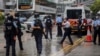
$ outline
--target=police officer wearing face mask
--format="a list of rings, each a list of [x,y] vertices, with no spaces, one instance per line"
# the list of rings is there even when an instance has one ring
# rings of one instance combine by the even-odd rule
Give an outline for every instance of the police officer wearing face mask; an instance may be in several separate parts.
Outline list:
[[[50,35],[51,40],[52,38],[52,21],[51,16],[47,16],[46,20],[45,21],[46,34],[48,40],[48,32]]]
[[[100,19],[97,15],[95,19],[94,17],[93,25],[94,33],[93,43],[96,44],[97,44],[96,42],[97,38],[98,35],[98,40],[98,45],[100,45]]]
[[[64,34],[63,38],[60,43],[60,44],[64,44],[63,43],[66,38],[67,35],[70,42],[71,45],[73,45],[73,42],[70,35],[71,34],[71,30],[70,23],[68,20],[69,19],[64,19],[64,22],[62,23],[64,30]]]
[[[5,16],[4,27],[5,29],[5,26],[7,19],[9,15],[9,13],[6,13]],[[5,41],[6,39],[6,33],[4,28],[3,31],[4,29],[4,33]],[[7,45],[7,41],[6,40],[6,45]],[[6,48],[6,46],[3,47]]]
[[[13,22],[13,16],[11,15],[10,14],[7,18],[6,22],[5,23],[5,34],[7,43],[6,48],[7,46],[6,51],[6,56],[11,56],[9,55],[10,51],[10,45],[12,48],[12,56],[16,56],[16,54],[15,50],[16,52],[15,47],[15,42],[16,42],[15,38],[16,32],[16,27],[17,29],[16,23]]]
[[[81,35],[82,31],[81,32],[82,28],[82,16],[79,16],[78,21],[78,37],[81,38],[82,37],[82,33]]]
[[[21,37],[23,34],[22,30],[21,29],[21,24],[19,20],[19,13],[15,13],[15,18],[13,19],[14,21],[17,25],[17,35],[19,43],[20,50],[23,50],[23,46]]]
[[[34,16],[35,18],[33,25],[33,29],[32,34],[34,35],[36,43],[37,52],[39,56],[40,56],[40,55],[42,52],[42,38],[43,30],[44,28],[42,23],[40,19],[39,20],[39,15],[37,14]]]

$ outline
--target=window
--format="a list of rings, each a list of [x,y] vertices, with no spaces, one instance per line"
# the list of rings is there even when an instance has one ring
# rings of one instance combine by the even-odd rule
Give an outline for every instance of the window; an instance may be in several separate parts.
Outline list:
[[[82,0],[85,1],[87,0]]]

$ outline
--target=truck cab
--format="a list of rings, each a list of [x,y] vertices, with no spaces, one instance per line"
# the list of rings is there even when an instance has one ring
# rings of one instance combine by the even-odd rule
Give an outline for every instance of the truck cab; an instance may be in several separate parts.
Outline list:
[[[87,29],[87,20],[90,16],[91,15],[90,10],[88,7],[84,6],[77,6],[75,7],[66,7],[65,10],[64,14],[64,18],[68,18],[69,22],[70,22],[72,30],[72,33],[74,33],[78,32],[78,24],[79,16],[83,16],[81,17],[82,21],[82,33],[83,31],[86,35]]]

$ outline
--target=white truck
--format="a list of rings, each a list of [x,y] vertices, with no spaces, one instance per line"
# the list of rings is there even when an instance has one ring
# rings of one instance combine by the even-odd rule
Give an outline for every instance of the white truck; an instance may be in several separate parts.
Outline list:
[[[71,23],[72,33],[79,31],[78,30],[78,20],[79,16],[82,16],[82,23],[83,27],[82,25],[82,30],[85,34],[87,31],[87,19],[91,17],[91,12],[90,8],[83,5],[82,6],[68,7],[65,8],[64,14],[64,18],[68,18],[69,22]]]
[[[34,19],[34,15],[32,16],[25,22],[24,22],[23,26],[25,27],[25,31],[28,32],[32,32],[32,28],[34,23],[35,17]],[[42,22],[43,22],[45,16],[48,16],[46,15],[40,15],[40,17],[39,17]]]

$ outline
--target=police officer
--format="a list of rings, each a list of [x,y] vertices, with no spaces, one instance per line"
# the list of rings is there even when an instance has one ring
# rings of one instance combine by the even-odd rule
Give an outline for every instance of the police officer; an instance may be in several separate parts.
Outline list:
[[[71,45],[73,45],[73,42],[70,35],[71,34],[71,30],[70,23],[68,20],[69,19],[64,19],[64,22],[62,23],[64,30],[64,34],[63,38],[60,43],[60,44],[64,44],[63,43],[65,39],[67,35],[70,42]]]
[[[48,37],[48,32],[50,35],[51,40],[52,38],[52,21],[51,16],[47,16],[45,23],[46,33],[47,39]]]
[[[43,28],[44,30],[41,20],[39,19],[39,15],[37,14],[34,16],[35,18],[33,25],[33,32],[32,32],[34,35],[36,43],[37,51],[38,55],[40,56],[40,55],[42,51],[42,40]]]
[[[82,37],[82,33],[81,35],[82,31],[81,33],[82,25],[82,16],[79,16],[78,21],[78,37],[81,38]]]
[[[94,17],[93,25],[94,31],[94,36],[93,43],[96,44],[97,34],[98,36],[98,43],[100,46],[100,20],[98,16],[97,15],[95,19]]]
[[[15,38],[16,32],[16,28],[17,28],[15,23],[13,21],[13,16],[11,15],[10,14],[7,18],[7,19],[5,23],[5,33],[7,44],[6,52],[6,56],[9,56],[10,50],[10,46],[12,46],[12,56],[16,56],[15,47],[15,42],[16,42]]]
[[[21,30],[21,25],[19,19],[19,14],[17,13],[15,13],[15,16],[14,21],[17,25],[17,35],[19,43],[20,50],[23,50],[23,46],[21,37],[23,34],[23,32]]]
[[[4,27],[5,28],[5,26],[7,19],[9,15],[9,13],[6,13],[5,16]],[[4,34],[5,40],[6,40],[6,34],[5,33],[6,33],[5,30],[6,29],[2,29],[4,30]],[[6,41],[6,45],[7,45],[7,41]],[[6,46],[3,47],[6,48]]]
[[[57,36],[62,36],[62,23],[63,19],[62,19],[61,15],[57,15],[56,21],[57,25]]]

